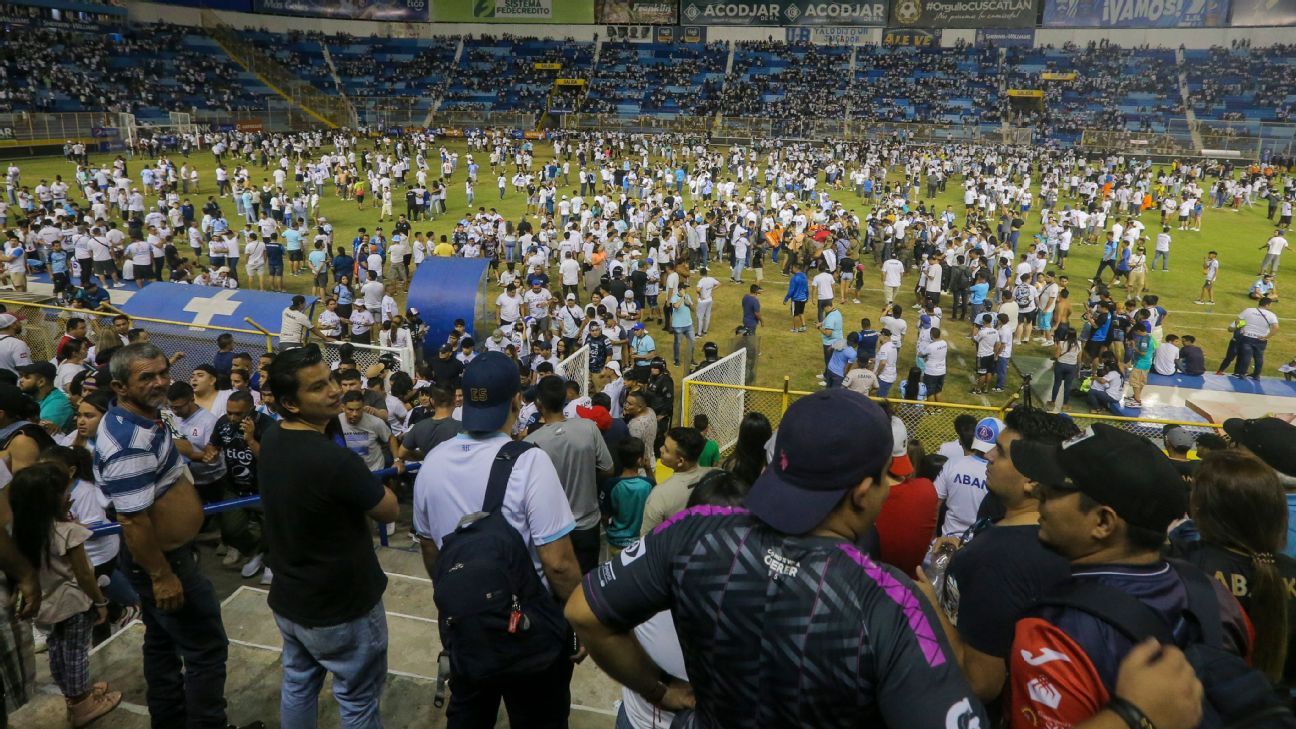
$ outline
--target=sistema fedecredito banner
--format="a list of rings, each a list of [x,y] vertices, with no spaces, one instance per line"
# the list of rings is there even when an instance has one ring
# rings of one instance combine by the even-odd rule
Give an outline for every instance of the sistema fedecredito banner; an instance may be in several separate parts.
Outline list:
[[[1044,0],[1043,25],[1049,27],[1146,28],[1194,28],[1227,26],[1229,18],[1229,0]]]

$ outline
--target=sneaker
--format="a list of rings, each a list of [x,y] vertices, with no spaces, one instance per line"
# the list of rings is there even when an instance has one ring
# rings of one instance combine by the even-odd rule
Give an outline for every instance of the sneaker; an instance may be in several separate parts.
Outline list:
[[[991,390],[994,393],[1001,393],[1005,391],[1005,389],[1000,387],[996,387]]]
[[[1239,379],[1244,379],[1245,377],[1244,375],[1237,373],[1230,375],[1232,378]]]
[[[238,564],[242,556],[237,548],[232,547],[228,547],[221,563],[223,567],[232,568]]]
[[[1207,302],[1200,300],[1195,300],[1194,303],[1200,305],[1205,305]]]
[[[136,606],[127,606],[123,608],[121,616],[113,623],[113,632],[117,632],[124,629],[141,616],[141,609]]]
[[[273,576],[271,568],[267,567],[264,570],[260,579],[260,585],[272,585]]]
[[[264,555],[260,552],[251,557],[241,570],[241,576],[245,578],[252,578],[261,570],[264,565]]]

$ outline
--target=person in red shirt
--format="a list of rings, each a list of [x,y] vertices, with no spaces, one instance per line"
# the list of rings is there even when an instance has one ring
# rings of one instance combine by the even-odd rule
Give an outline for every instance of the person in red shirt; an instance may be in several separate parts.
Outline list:
[[[878,539],[877,555],[880,560],[897,568],[912,577],[923,559],[935,534],[939,501],[932,479],[918,475],[914,465],[924,461],[923,449],[917,441],[910,441],[906,427],[900,419],[892,416],[893,455],[890,473],[903,481],[893,486],[881,508],[875,525]]]
[[[1252,639],[1249,623],[1234,597],[1218,582],[1191,565],[1165,562],[1160,553],[1170,523],[1184,516],[1188,493],[1172,463],[1150,440],[1098,422],[1080,436],[1055,447],[1021,440],[1011,445],[1013,467],[1042,488],[1038,538],[1071,562],[1072,577],[1057,590],[1074,590],[1087,585],[1094,595],[1099,590],[1127,593],[1161,615],[1169,626],[1189,619],[1187,580],[1209,583],[1218,604],[1221,649],[1248,658]],[[1101,719],[1104,726],[1136,725],[1148,721],[1159,729],[1168,726],[1157,711],[1122,693],[1117,674],[1121,660],[1146,649],[1100,618],[1074,607],[1047,604],[1047,600],[1017,622],[1011,652],[1009,722],[1014,729],[1065,729]]]

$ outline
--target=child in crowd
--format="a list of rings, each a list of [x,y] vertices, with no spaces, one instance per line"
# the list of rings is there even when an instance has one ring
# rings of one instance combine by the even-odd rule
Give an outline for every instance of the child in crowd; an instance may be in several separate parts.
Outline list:
[[[84,546],[92,532],[70,517],[69,488],[74,480],[62,465],[46,462],[29,466],[15,475],[10,487],[10,498],[14,516],[14,538],[22,555],[34,566],[38,567],[42,598],[36,623],[49,628],[47,647],[51,676],[65,697],[69,719],[73,728],[83,727],[118,707],[122,697],[120,692],[109,692],[106,684],[91,685],[89,655],[93,627],[107,620],[108,601],[100,589]]]
[[[632,436],[621,440],[616,447],[616,461],[620,467],[620,477],[612,482],[608,490],[608,522],[607,531],[608,541],[614,555],[638,540],[643,519],[644,508],[652,488],[651,482],[641,474],[649,467],[642,440]]]

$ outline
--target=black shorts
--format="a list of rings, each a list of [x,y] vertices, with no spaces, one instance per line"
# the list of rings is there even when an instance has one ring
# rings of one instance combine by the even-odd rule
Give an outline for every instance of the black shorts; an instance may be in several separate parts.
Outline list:
[[[926,387],[928,396],[942,392],[946,375],[931,375],[923,374],[922,381]]]
[[[1107,346],[1108,342],[1104,341],[1098,342],[1091,340],[1085,343],[1084,349],[1086,356],[1092,359],[1097,358]]]
[[[137,281],[148,281],[154,279],[154,273],[151,266],[134,265],[132,273],[132,280]]]
[[[997,359],[996,355],[992,354],[991,355],[981,356],[977,358],[976,370],[978,375],[984,375],[996,371]]]
[[[101,277],[110,277],[116,275],[117,271],[114,261],[109,260],[105,261],[97,260],[93,262],[93,270],[95,274]]]
[[[1284,216],[1280,216],[1279,222],[1279,226],[1285,228],[1289,227],[1292,220],[1292,216],[1288,215]]]
[[[806,303],[805,301],[793,301],[793,315],[798,316],[803,315],[805,309]]]
[[[314,277],[314,287],[324,288],[327,284],[328,275],[327,272],[316,273]]]
[[[1036,321],[1038,310],[1027,312],[1018,312],[1018,323],[1020,324],[1025,323],[1033,325],[1037,322]]]
[[[289,260],[295,262],[300,262],[304,260],[303,250],[297,249],[299,250],[292,250],[288,251]]]

